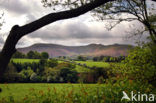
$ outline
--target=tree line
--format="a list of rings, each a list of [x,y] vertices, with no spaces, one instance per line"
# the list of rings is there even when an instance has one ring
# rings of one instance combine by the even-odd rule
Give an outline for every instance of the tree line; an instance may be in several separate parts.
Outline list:
[[[120,56],[116,57],[110,56],[105,56],[103,55],[99,56],[89,57],[80,55],[78,56],[77,56],[76,60],[81,61],[85,61],[90,60],[97,61],[110,62],[122,62],[120,61],[125,60],[126,56]]]
[[[26,62],[22,63],[14,62],[13,60],[10,62],[2,79],[0,79],[0,83],[6,83],[4,82],[11,83],[69,83],[67,82],[73,83],[77,83],[81,82],[86,83],[96,83],[100,81],[101,83],[104,79],[108,78],[107,74],[108,70],[112,70],[107,68],[102,68],[94,67],[94,69],[90,69],[90,71],[88,72],[78,72],[75,70],[76,66],[76,64],[67,62],[63,62],[59,63],[58,60],[54,59],[40,59],[39,62]]]
[[[34,59],[48,59],[49,58],[49,54],[46,52],[42,52],[40,53],[36,51],[29,51],[29,52],[25,54],[21,52],[17,51],[17,53],[16,51],[12,57],[13,58],[21,58]]]

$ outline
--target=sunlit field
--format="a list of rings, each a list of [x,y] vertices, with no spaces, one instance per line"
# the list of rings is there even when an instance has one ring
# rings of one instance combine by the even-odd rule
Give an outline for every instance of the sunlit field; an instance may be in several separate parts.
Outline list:
[[[19,58],[21,59],[17,59],[13,58],[15,59],[10,60],[16,63],[22,63],[29,62],[30,63],[35,62],[39,62],[39,59],[23,59]]]
[[[109,63],[104,62],[100,62],[88,61],[75,61],[78,63],[85,64],[90,67],[96,66],[97,67],[109,67]]]

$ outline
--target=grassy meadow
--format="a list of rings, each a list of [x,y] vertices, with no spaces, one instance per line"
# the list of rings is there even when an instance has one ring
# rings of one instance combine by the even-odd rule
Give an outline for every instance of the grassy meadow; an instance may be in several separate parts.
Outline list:
[[[30,63],[35,62],[39,62],[39,59],[14,59],[16,58],[10,60],[16,63],[22,63],[29,62]]]
[[[105,85],[99,84],[68,84],[70,83],[64,84],[60,84],[62,83],[57,84],[39,83],[33,84],[35,83],[29,83],[25,84],[23,83],[21,84],[16,83],[12,84],[0,84],[0,86],[4,92],[0,93],[0,103],[20,103],[20,101],[23,101],[23,103],[32,103],[33,100],[33,103],[39,103],[45,101],[44,103],[48,103],[48,98],[50,102],[51,101],[54,101],[49,103],[52,103],[86,103],[91,100],[92,102],[93,103],[98,103],[104,101],[102,96],[104,96],[103,94],[98,94],[100,93],[99,90],[102,93],[103,93]],[[41,97],[45,97],[46,95],[46,99]],[[99,96],[101,97],[98,97]]]
[[[104,62],[100,62],[90,61],[76,61],[76,63],[85,64],[90,67],[96,66],[97,67],[109,67],[109,63]]]

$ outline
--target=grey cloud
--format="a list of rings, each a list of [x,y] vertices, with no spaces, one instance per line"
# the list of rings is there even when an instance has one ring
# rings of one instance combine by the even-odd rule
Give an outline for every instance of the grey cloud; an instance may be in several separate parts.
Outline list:
[[[34,38],[40,38],[44,40],[48,40],[51,39],[51,40],[55,39],[62,40],[67,39],[65,40],[74,39],[80,39],[97,38],[110,38],[114,37],[107,31],[104,31],[103,28],[101,28],[97,30],[96,31],[96,26],[89,27],[85,24],[79,21],[77,22],[71,22],[73,21],[63,24],[56,23],[46,28],[39,30],[38,31],[33,33],[29,35],[29,37]]]
[[[4,41],[0,36],[0,44],[3,44],[4,42]]]
[[[19,0],[13,1],[15,0],[10,0],[5,2],[4,1],[3,5],[1,5],[2,8],[10,12],[17,14],[22,14],[30,12],[29,11],[29,6],[25,5],[22,1],[23,0]]]
[[[1,36],[0,38],[0,51],[2,49],[4,42],[3,38]]]
[[[30,34],[26,38],[19,41],[18,46],[27,45],[33,43],[42,42],[55,43],[71,45],[71,44],[74,45],[94,43],[108,44],[117,43],[126,43],[129,41],[125,41],[121,38],[123,38],[121,34],[122,34],[123,29],[126,29],[126,26],[124,27],[125,24],[116,28],[114,31],[108,31],[103,28],[105,27],[103,27],[98,26],[97,28],[95,24],[94,26],[94,23],[90,25],[84,23],[85,21],[89,19],[90,18],[85,16],[87,15],[84,15],[79,18],[61,21],[58,21],[49,25]],[[42,5],[39,4],[40,1],[32,0],[25,0],[27,1],[21,0],[9,0],[9,3],[5,3],[5,5],[2,5],[0,8],[2,7],[7,10],[9,11],[10,15],[13,15],[14,17],[14,14],[27,16],[27,23],[35,20],[41,17],[49,12],[51,12],[51,9],[43,8]],[[3,39],[0,38],[0,44],[2,44],[4,43]],[[102,24],[97,24],[100,25]]]
[[[31,21],[35,21],[36,19],[36,18],[33,14],[29,13],[31,14],[27,14],[27,16],[28,20],[25,22],[29,23]]]

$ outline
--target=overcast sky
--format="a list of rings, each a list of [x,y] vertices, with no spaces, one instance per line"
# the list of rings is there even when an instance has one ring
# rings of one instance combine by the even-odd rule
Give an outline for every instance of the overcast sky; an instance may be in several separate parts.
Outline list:
[[[129,23],[125,22],[115,27],[113,30],[109,31],[104,28],[106,23],[102,22],[94,21],[88,12],[86,14],[75,18],[66,20],[58,21],[49,25],[45,26],[45,27],[34,32],[24,37],[19,41],[18,46],[19,47],[23,47],[31,45],[35,43],[53,43],[67,45],[86,45],[92,43],[98,43],[106,45],[117,43],[122,44],[134,44],[134,40],[128,40],[124,37],[127,35],[127,30],[129,30]],[[4,17],[3,17],[5,22],[1,30],[0,31],[0,47],[1,49],[7,36],[12,26],[17,24],[19,25],[23,25],[27,23],[31,22],[49,13],[51,13],[51,8],[44,8],[41,3],[40,0],[1,0],[0,7],[0,13],[4,12]],[[136,24],[139,25],[141,24]]]

